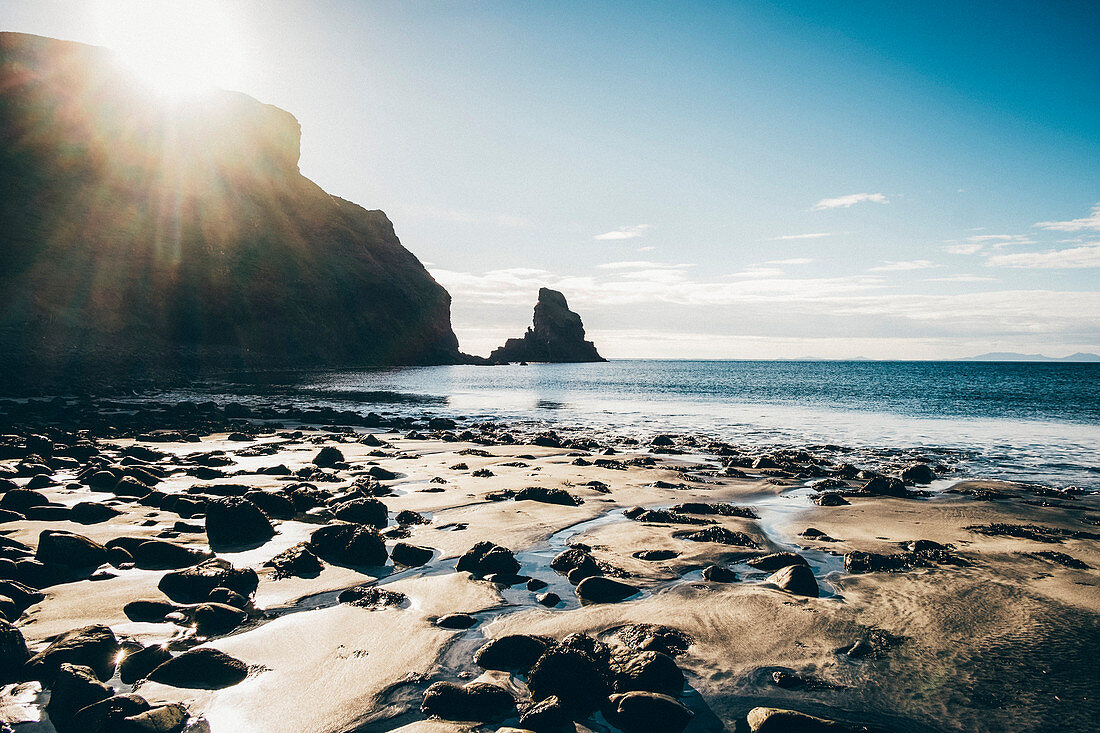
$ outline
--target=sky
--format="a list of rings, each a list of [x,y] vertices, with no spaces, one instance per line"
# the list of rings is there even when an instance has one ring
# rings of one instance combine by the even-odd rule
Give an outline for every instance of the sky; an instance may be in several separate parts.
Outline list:
[[[301,172],[331,193],[389,214],[402,241],[452,294],[452,322],[464,352],[482,354],[526,329],[540,285],[562,290],[603,354],[613,358],[954,358],[991,351],[1042,353],[1100,352],[1100,39],[1100,3],[1082,2],[644,2],[314,1],[0,0],[0,28],[110,46],[150,83],[180,92],[205,83],[238,90],[292,112],[303,125]]]

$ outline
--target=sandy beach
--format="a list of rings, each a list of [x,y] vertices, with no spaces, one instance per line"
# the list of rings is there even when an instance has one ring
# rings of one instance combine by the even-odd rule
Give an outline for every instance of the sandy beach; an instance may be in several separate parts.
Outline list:
[[[1088,730],[1099,713],[1094,686],[1100,641],[1100,526],[1094,497],[1034,486],[954,480],[913,456],[880,473],[849,466],[810,452],[749,453],[686,435],[656,437],[643,445],[615,445],[612,439],[509,435],[505,426],[466,426],[437,421],[368,428],[228,417],[209,405],[203,418],[164,424],[179,409],[114,408],[115,423],[161,424],[156,432],[115,426],[105,405],[87,406],[102,418],[84,434],[51,426],[51,408],[21,407],[5,444],[5,471],[4,514],[5,577],[22,584],[33,603],[5,603],[6,614],[33,655],[73,630],[104,624],[121,646],[97,697],[136,693],[154,710],[186,711],[186,731],[459,731],[531,726],[532,730],[818,730]],[[547,680],[513,646],[532,643],[544,652],[577,646],[578,634],[619,660],[660,656],[666,676],[612,672],[600,706],[563,705],[545,714]],[[10,673],[0,713],[18,731],[74,730],[74,711],[50,705],[50,676],[32,662]],[[123,683],[117,660],[155,646],[177,656],[192,649],[217,648],[248,671],[230,685],[212,684],[204,667],[183,681],[149,668]],[[208,567],[213,557],[256,575],[244,593],[203,586],[218,603],[200,612],[205,598],[168,599],[163,578]],[[359,562],[324,545],[313,533],[341,526],[357,528],[400,558]],[[208,537],[219,504],[246,504],[271,523],[272,535],[225,540],[223,525]],[[94,567],[69,565],[39,549],[45,531],[79,534],[109,559]],[[487,705],[459,696],[433,707],[434,683],[493,684],[511,703]],[[606,697],[626,692],[658,701],[641,729]],[[472,547],[491,542],[503,563],[456,570]],[[770,720],[756,708],[792,710],[837,723]],[[268,562],[303,549],[314,559],[275,570]],[[195,551],[183,559],[148,539]],[[904,472],[930,484],[889,479]],[[86,503],[114,509],[101,519]],[[502,638],[495,656],[479,650]]]

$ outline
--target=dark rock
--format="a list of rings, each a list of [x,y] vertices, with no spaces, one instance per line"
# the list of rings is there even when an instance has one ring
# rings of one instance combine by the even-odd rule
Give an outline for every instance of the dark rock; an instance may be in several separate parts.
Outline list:
[[[15,580],[0,580],[0,594],[12,599],[21,613],[31,606],[44,600],[45,595],[36,589]]]
[[[237,592],[228,588],[218,587],[213,589],[207,597],[207,601],[211,603],[222,604],[231,606],[235,608],[247,611],[251,606],[251,601],[246,597]]]
[[[274,569],[273,578],[278,579],[294,576],[306,578],[316,577],[323,569],[322,563],[312,551],[308,543],[301,542],[285,550],[264,563],[264,567],[270,567]]]
[[[576,594],[582,601],[590,603],[612,603],[621,601],[639,592],[639,589],[634,586],[602,576],[589,576],[580,581],[576,588]]]
[[[520,565],[510,550],[488,541],[483,541],[476,544],[460,557],[456,565],[456,570],[469,572],[476,577],[483,577],[493,574],[513,575],[518,572]]]
[[[788,552],[780,552],[749,559],[746,561],[748,565],[761,570],[768,571],[774,571],[791,565],[806,564],[805,559],[796,553]]]
[[[0,619],[0,686],[19,680],[22,676],[23,668],[30,656],[23,636],[20,630],[7,621]]]
[[[407,603],[408,599],[406,595],[399,592],[373,586],[357,586],[341,592],[338,597],[338,602],[374,609],[390,607],[397,608]]]
[[[167,573],[158,584],[158,588],[173,600],[182,603],[202,603],[215,587],[227,587],[245,596],[251,596],[257,588],[258,578],[254,570],[247,568],[238,569],[222,558],[213,558],[193,567]]]
[[[613,684],[616,692],[645,691],[660,693],[678,698],[682,691],[685,679],[675,661],[668,655],[653,650],[633,653],[625,653],[611,656],[611,670],[613,674]]]
[[[764,707],[756,707],[749,711],[747,718],[750,733],[840,733],[849,731],[848,727],[835,722],[790,710]]]
[[[171,659],[172,655],[165,645],[154,644],[124,656],[119,664],[119,675],[123,683],[131,684],[147,676],[150,672],[161,664]]]
[[[205,512],[205,525],[208,539],[212,549],[233,548],[264,543],[274,535],[274,530],[268,518],[258,506],[242,498],[224,498],[208,500]]]
[[[834,491],[827,491],[813,497],[812,501],[819,506],[827,507],[849,505],[850,503],[843,496],[840,492]]]
[[[571,548],[561,552],[552,559],[550,565],[552,569],[567,576],[574,585],[585,578],[603,574],[603,570],[592,555],[586,550],[578,548]]]
[[[117,656],[120,649],[119,643],[109,627],[102,625],[91,625],[68,632],[60,637],[43,650],[31,657],[26,666],[31,678],[46,682],[51,682],[62,664],[82,665],[92,668],[99,679],[103,681],[109,680],[114,674]]]
[[[844,565],[846,572],[855,574],[859,573],[880,572],[884,571],[888,572],[901,570],[906,567],[904,560],[898,556],[858,551],[854,551],[844,555]]]
[[[148,710],[150,706],[146,699],[137,694],[126,694],[113,696],[86,706],[76,712],[73,716],[69,725],[73,731],[80,731],[84,733],[113,733],[117,730],[121,720],[127,716],[136,715]]]
[[[131,621],[138,622],[158,623],[164,621],[166,616],[180,610],[180,606],[168,600],[154,599],[139,599],[127,603],[123,608],[123,612]]]
[[[197,633],[203,636],[223,635],[230,632],[246,620],[247,614],[240,609],[230,605],[219,603],[203,603],[194,608],[193,615]]]
[[[640,550],[633,553],[633,557],[647,561],[660,561],[672,559],[680,555],[678,551],[667,549],[654,549],[650,550]]]
[[[394,563],[409,567],[421,566],[429,562],[434,554],[434,549],[410,544],[402,542],[397,542],[393,547],[391,551],[391,557]]]
[[[463,361],[449,319],[449,295],[399,241],[387,217],[326,193],[298,171],[300,126],[291,114],[236,92],[213,90],[202,106],[159,104],[138,87],[103,48],[9,32],[0,39],[0,87],[6,91],[0,130],[0,190],[5,192],[5,218],[0,245],[10,266],[0,271],[0,292],[4,293],[0,340],[5,385],[38,384],[139,375],[160,376],[191,370],[455,363]],[[79,309],[70,320],[57,318],[60,294],[79,297]],[[164,196],[186,190],[187,205],[164,207]],[[179,239],[165,249],[165,231],[180,232]],[[176,131],[166,152],[164,130]],[[88,278],[88,272],[111,273],[110,277]]]
[[[290,519],[295,516],[296,510],[293,501],[285,495],[264,491],[249,491],[244,494],[244,498],[259,507],[268,517],[278,519]]]
[[[193,566],[212,557],[212,552],[158,540],[149,540],[138,545],[133,552],[133,559],[137,567],[144,569],[176,569]]]
[[[442,628],[455,629],[466,629],[476,625],[477,619],[469,614],[461,613],[455,613],[439,617],[436,621],[436,625]]]
[[[675,534],[674,536],[687,540],[699,542],[709,542],[754,548],[759,545],[746,533],[733,531],[719,526],[711,526],[704,529],[692,532]]]
[[[866,482],[860,489],[861,493],[885,496],[900,497],[908,497],[910,493],[901,480],[882,476],[875,476]]]
[[[566,506],[579,506],[584,500],[560,488],[528,487],[517,492],[514,498],[517,501],[527,500]]]
[[[403,510],[395,516],[396,522],[400,525],[410,525],[429,524],[430,520],[419,513],[411,510]]]
[[[21,488],[17,488],[4,493],[0,500],[0,508],[18,513],[25,514],[30,507],[47,505],[50,503],[48,498],[36,491]]]
[[[43,563],[68,566],[75,568],[92,568],[107,562],[107,548],[83,536],[58,530],[43,530],[40,534],[35,558]]]
[[[551,608],[557,605],[561,602],[560,596],[553,592],[546,592],[536,596],[536,601],[542,605]]]
[[[724,583],[736,582],[738,578],[734,571],[726,567],[718,565],[709,565],[702,572],[703,577],[706,581]]]
[[[112,697],[112,690],[97,679],[94,671],[89,666],[61,663],[52,681],[50,699],[46,707],[51,722],[56,729],[62,733],[79,730],[71,726],[74,713],[87,706]]]
[[[526,582],[525,586],[527,590],[534,591],[542,590],[548,586],[548,583],[540,579],[532,578]]]
[[[905,468],[900,475],[902,481],[912,484],[926,484],[930,483],[935,479],[935,475],[932,470],[927,464],[921,463],[916,463]]]
[[[336,518],[343,521],[372,526],[378,528],[385,528],[389,522],[387,506],[375,498],[356,498],[341,504],[334,514]]]
[[[639,651],[658,651],[674,657],[686,651],[693,642],[692,637],[680,630],[668,626],[652,624],[631,624],[622,627],[615,631],[614,636],[627,647]]]
[[[522,634],[504,636],[490,641],[479,649],[474,656],[475,663],[485,669],[527,672],[552,643],[548,638]]]
[[[189,716],[185,707],[177,702],[158,706],[132,716],[127,717],[118,723],[117,728],[118,733],[180,733],[186,726]]]
[[[249,670],[245,663],[213,648],[202,647],[190,650],[161,664],[147,676],[150,680],[171,686],[192,689],[220,689],[234,685],[244,680]]]
[[[375,465],[369,467],[367,471],[369,475],[380,481],[390,481],[394,480],[398,477],[396,473],[383,468],[380,466]]]
[[[82,524],[94,524],[103,522],[121,514],[121,511],[110,506],[97,502],[80,502],[71,507],[69,518],[73,521]]]
[[[689,724],[694,713],[674,698],[656,693],[636,691],[611,696],[608,719],[625,733],[680,733]]]
[[[819,588],[813,573],[806,564],[796,564],[784,567],[769,577],[768,581],[775,584],[781,589],[796,595],[819,597]]]
[[[547,699],[552,696],[556,697],[568,711],[584,714],[603,706],[609,692],[600,663],[584,651],[566,647],[556,646],[549,649],[535,661],[528,675],[528,686],[535,701]]]
[[[334,468],[339,464],[343,464],[345,460],[343,453],[337,448],[331,446],[327,446],[322,448],[312,460],[313,465],[323,468]]]
[[[520,725],[535,733],[562,733],[569,730],[569,726],[572,726],[572,720],[566,708],[556,696],[551,696],[531,704],[524,708],[519,719]]]
[[[363,525],[353,524],[335,524],[318,529],[313,533],[309,542],[309,548],[317,556],[330,564],[355,567],[378,566],[384,565],[388,556],[384,541],[375,529]]]
[[[569,309],[563,293],[546,288],[540,288],[534,312],[533,325],[522,338],[507,340],[504,346],[494,350],[489,357],[489,361],[495,363],[520,362],[599,362],[606,361],[598,353],[592,342],[586,340],[583,326],[580,317]]]
[[[515,698],[504,688],[493,683],[475,682],[462,687],[449,682],[435,682],[426,690],[420,710],[426,715],[447,720],[478,722],[485,722],[506,717],[510,713],[515,710]]]

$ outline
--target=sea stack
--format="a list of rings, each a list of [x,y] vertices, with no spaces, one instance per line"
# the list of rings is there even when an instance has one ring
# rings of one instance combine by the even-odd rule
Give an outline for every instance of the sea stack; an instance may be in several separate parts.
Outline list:
[[[522,338],[508,339],[503,346],[496,349],[488,356],[491,363],[527,362],[578,363],[607,361],[599,354],[593,342],[585,340],[585,332],[580,316],[569,309],[565,296],[561,292],[544,287],[540,289],[537,302],[534,309],[533,326],[528,329]]]

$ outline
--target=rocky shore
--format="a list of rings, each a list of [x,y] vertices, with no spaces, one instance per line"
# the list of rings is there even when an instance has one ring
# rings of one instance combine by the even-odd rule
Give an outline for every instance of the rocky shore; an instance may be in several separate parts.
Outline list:
[[[899,731],[1091,730],[1100,713],[1095,691],[1100,655],[1100,501],[1081,491],[973,480],[955,476],[951,457],[914,449],[855,466],[842,445],[757,450],[693,435],[650,435],[642,439],[419,416],[205,403],[59,398],[0,401],[0,561],[0,721],[17,731],[536,731]]]

